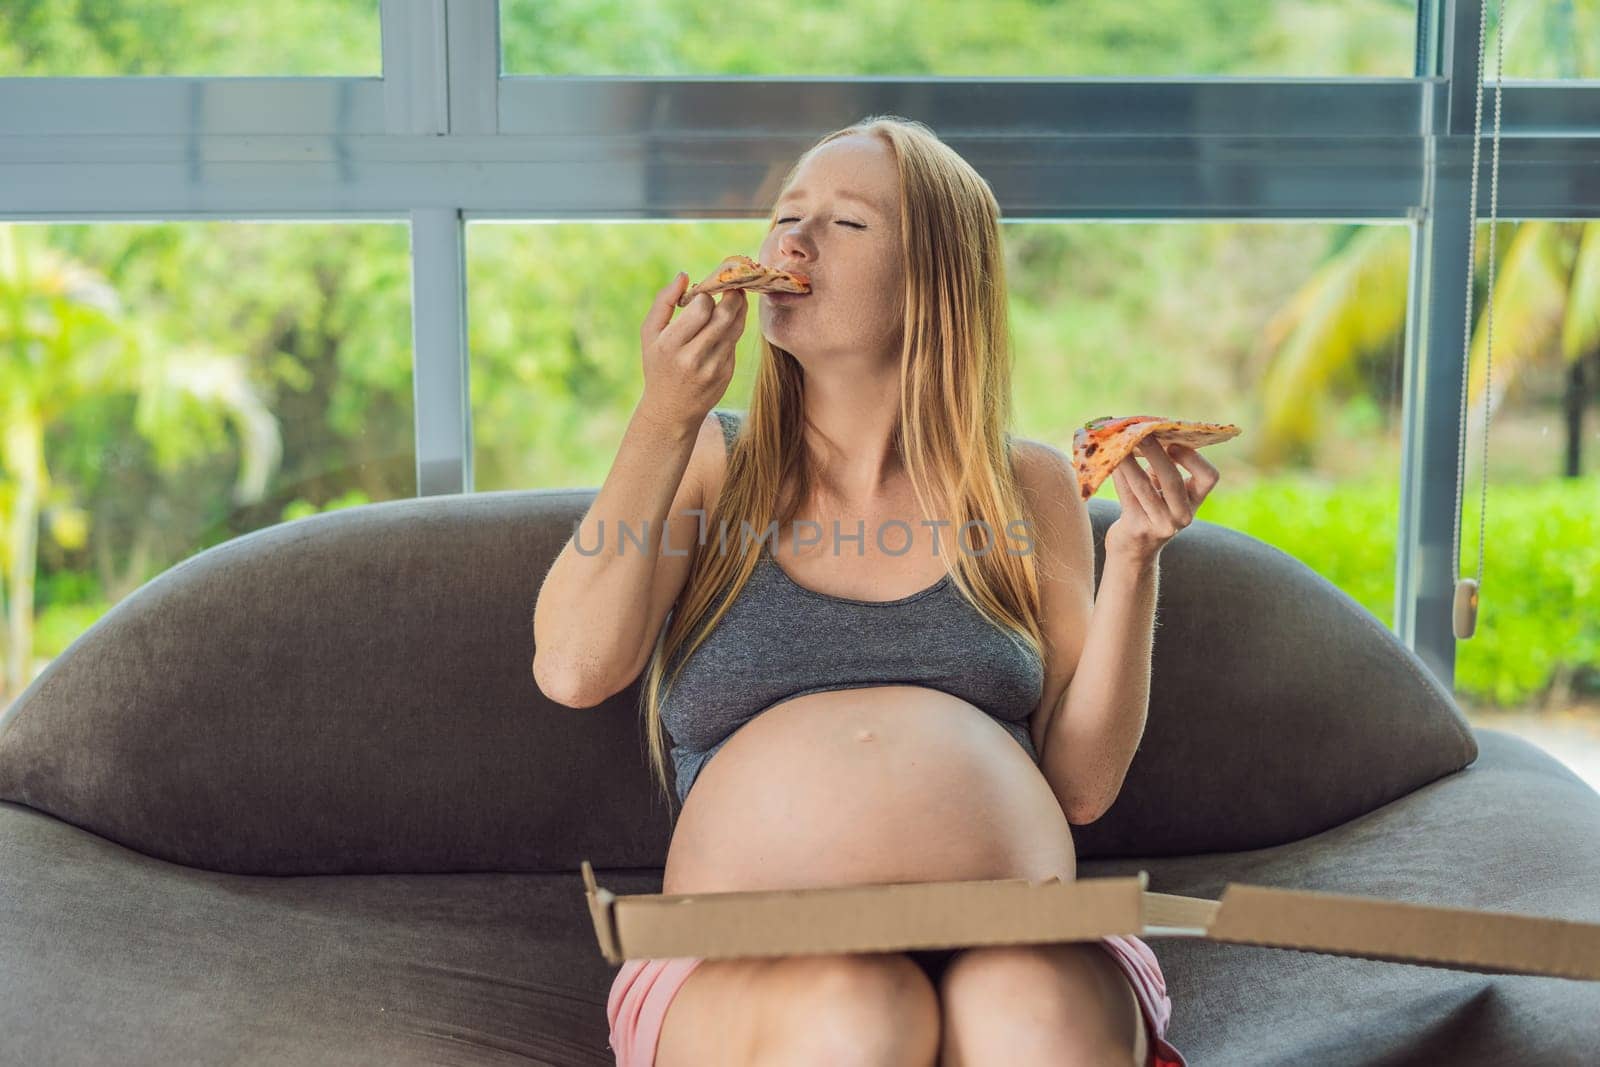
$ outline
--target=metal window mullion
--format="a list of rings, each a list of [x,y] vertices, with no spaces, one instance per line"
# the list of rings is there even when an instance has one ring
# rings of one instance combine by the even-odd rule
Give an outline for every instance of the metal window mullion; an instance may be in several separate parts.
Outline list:
[[[0,218],[98,217],[118,213],[171,217],[402,217],[416,206],[456,206],[470,217],[534,217],[546,219],[759,217],[774,180],[832,116],[887,110],[924,117],[987,176],[1008,218],[1409,218],[1421,202],[1424,137],[1447,135],[1449,79],[1442,76],[1333,86],[1302,81],[1147,83],[1133,80],[1104,83],[817,82],[800,95],[819,110],[786,116],[795,83],[739,81],[736,94],[717,82],[500,78],[498,134],[390,132],[386,122],[437,127],[408,108],[401,12],[422,10],[415,0],[388,0],[387,78],[250,80],[248,87],[218,79],[108,79],[87,86],[0,79]],[[1499,205],[1508,219],[1600,215],[1600,85],[1507,87]],[[451,60],[427,82],[443,95],[442,113],[482,125],[492,106],[456,108],[455,84],[468,77]]]
[[[459,317],[457,291],[463,279],[459,211],[446,207],[412,208],[409,214],[412,296],[413,445],[417,496],[463,492],[470,483],[469,431],[459,403],[464,375],[464,327]],[[446,0],[380,0],[386,133],[392,135],[434,138],[449,135],[449,78]]]
[[[380,13],[386,129],[389,134],[437,135],[448,132],[449,112],[445,0],[380,0]]]
[[[464,217],[458,205],[413,207],[411,221],[414,429],[417,496],[471,492],[474,483],[469,360],[467,343]],[[386,111],[390,133],[449,138],[456,135],[495,133],[498,66],[498,5],[492,0],[383,0]]]
[[[447,15],[449,106],[449,130],[452,135],[483,135],[498,133],[498,96],[500,80],[499,0],[445,0]]]
[[[1452,603],[1456,578],[1452,564],[1452,539],[1456,534],[1455,492],[1460,460],[1460,386],[1467,331],[1463,305],[1471,265],[1467,260],[1471,157],[1478,72],[1478,31],[1482,0],[1420,0],[1432,9],[1419,24],[1437,27],[1437,36],[1417,51],[1449,79],[1442,120],[1425,128],[1421,221],[1414,236],[1409,301],[1411,305],[1405,367],[1394,631],[1418,656],[1446,689],[1453,690],[1457,642],[1452,629]],[[1485,94],[1485,130],[1492,128],[1492,98]],[[1489,154],[1481,151],[1480,170]]]
[[[411,215],[414,416],[418,496],[471,492],[473,486],[472,439],[465,297],[464,223],[459,210],[447,208],[416,208]]]

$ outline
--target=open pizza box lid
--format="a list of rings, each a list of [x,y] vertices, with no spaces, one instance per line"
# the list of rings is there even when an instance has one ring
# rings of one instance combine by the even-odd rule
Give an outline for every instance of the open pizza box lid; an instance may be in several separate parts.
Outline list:
[[[851,887],[710,893],[617,895],[599,886],[587,860],[581,866],[590,912],[602,955],[614,966],[627,959],[684,957],[715,958],[950,948],[981,945],[1096,940],[1103,936],[1183,937],[1472,971],[1600,980],[1600,924],[1466,908],[1424,905],[1371,897],[1228,883],[1218,900],[1149,892],[1147,875],[1035,881],[1024,879],[883,884]]]

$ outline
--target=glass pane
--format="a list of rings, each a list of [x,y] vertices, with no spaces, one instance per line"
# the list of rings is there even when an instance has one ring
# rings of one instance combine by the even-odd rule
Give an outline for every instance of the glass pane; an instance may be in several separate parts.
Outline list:
[[[16,697],[48,663],[116,603],[148,580],[205,548],[262,528],[321,511],[416,495],[411,375],[409,234],[402,223],[158,223],[154,224],[0,224],[0,394],[6,402],[6,434],[0,444],[0,509],[5,530],[37,533],[8,543],[3,602],[31,602],[18,657],[7,646],[0,709]],[[30,588],[14,588],[18,572]]]
[[[1600,539],[1600,429],[1593,410],[1600,392],[1600,323],[1592,313],[1600,293],[1600,222],[1529,220],[1499,224],[1496,235],[1492,362],[1486,359],[1489,226],[1480,223],[1475,239],[1478,263],[1474,346],[1469,378],[1469,419],[1458,574],[1478,577],[1480,542],[1484,559],[1476,633],[1457,644],[1456,696],[1475,724],[1507,729],[1547,749],[1600,790]],[[1484,382],[1490,387],[1487,500],[1484,508]]]
[[[1241,530],[1298,558],[1351,595],[1386,625],[1392,625],[1398,508],[1400,401],[1410,248],[1407,226],[1276,223],[1018,223],[1005,224],[1014,347],[1014,432],[1071,451],[1074,430],[1092,417],[1140,413],[1239,424],[1242,436],[1206,451],[1224,476],[1198,517]],[[469,324],[477,490],[602,485],[643,387],[639,330],[653,295],[682,268],[697,282],[730,253],[756,254],[765,226],[758,223],[470,224],[468,230]],[[748,408],[760,323],[754,298],[731,385],[719,407]],[[1115,487],[1108,480],[1097,494],[1115,503]],[[550,266],[579,262],[593,268],[578,272]]]
[[[667,76],[700,75],[883,76],[1180,76],[1227,75],[1411,77],[1414,72],[1415,0],[1166,0],[1156,3],[949,0],[830,0],[802,5],[784,0],[748,0],[735,6],[708,0],[501,0],[504,71],[509,74]]]
[[[1505,5],[1507,29],[1501,67],[1504,80],[1600,79],[1600,0],[1513,0]],[[1495,81],[1501,0],[1485,0],[1487,33],[1482,60],[1484,80],[1491,88]],[[1476,31],[1472,39],[1476,61]]]
[[[112,76],[137,75],[212,76],[379,76],[382,70],[379,0],[234,0],[228,3],[194,3],[189,0],[81,0],[76,4],[52,0],[9,0],[0,6],[0,76]]]

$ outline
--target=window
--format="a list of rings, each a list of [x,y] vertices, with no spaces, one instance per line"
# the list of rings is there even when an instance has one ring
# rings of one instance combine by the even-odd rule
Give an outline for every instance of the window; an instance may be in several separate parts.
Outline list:
[[[99,77],[165,75],[200,76],[380,75],[379,0],[238,0],[198,3],[181,0],[9,0],[0,7],[0,76]]]
[[[1400,441],[1399,419],[1410,239],[1407,226],[1213,222],[1120,224],[1015,222],[1004,224],[1014,343],[1013,397],[1016,432],[1071,452],[1074,429],[1094,416],[1148,412],[1241,425],[1242,435],[1208,453],[1227,474],[1227,489],[1206,501],[1199,518],[1240,529],[1297,557],[1351,594],[1385,623],[1392,623]],[[477,489],[601,485],[643,388],[639,328],[654,293],[682,269],[696,282],[733,251],[754,255],[764,223],[641,223],[473,224],[468,231],[469,313]],[[756,355],[759,311],[753,298],[724,407],[747,408]],[[1352,276],[1362,279],[1338,296],[1303,300]],[[594,268],[578,273],[548,266],[581,261]],[[1115,504],[1116,490],[1108,480],[1097,494]]]
[[[0,255],[8,299],[0,303],[0,368],[8,405],[7,448],[15,465],[31,450],[40,457],[37,506],[20,490],[10,494],[8,507],[36,507],[37,546],[22,572],[36,576],[28,681],[123,596],[201,549],[301,515],[416,494],[411,381],[410,276],[406,227],[390,224],[202,223],[137,224],[0,224]],[[12,474],[7,487],[27,484]]]
[[[879,0],[798,5],[780,0],[754,0],[733,6],[710,0],[501,0],[503,65],[506,74],[668,76],[703,75],[900,77],[1297,75],[1410,77],[1414,70],[1416,4],[1410,0],[1291,2],[1287,0],[1199,0],[1170,4],[1133,4],[1111,0],[1048,4],[1030,0]]]

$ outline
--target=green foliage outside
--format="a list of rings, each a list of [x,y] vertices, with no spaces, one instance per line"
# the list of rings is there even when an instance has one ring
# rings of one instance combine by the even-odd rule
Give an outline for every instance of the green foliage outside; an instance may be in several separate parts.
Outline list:
[[[1600,696],[1600,539],[1596,539],[1600,472],[1577,479],[1548,479],[1537,483],[1492,486],[1487,511],[1486,546],[1476,633],[1456,645],[1455,690],[1464,702],[1508,708],[1538,705],[1554,684],[1580,695]],[[1369,482],[1328,484],[1288,475],[1246,490],[1228,489],[1226,477],[1197,513],[1197,519],[1246,532],[1303,562],[1393,628],[1398,480],[1387,471]],[[1464,502],[1460,574],[1476,577],[1480,509],[1475,489]]]

